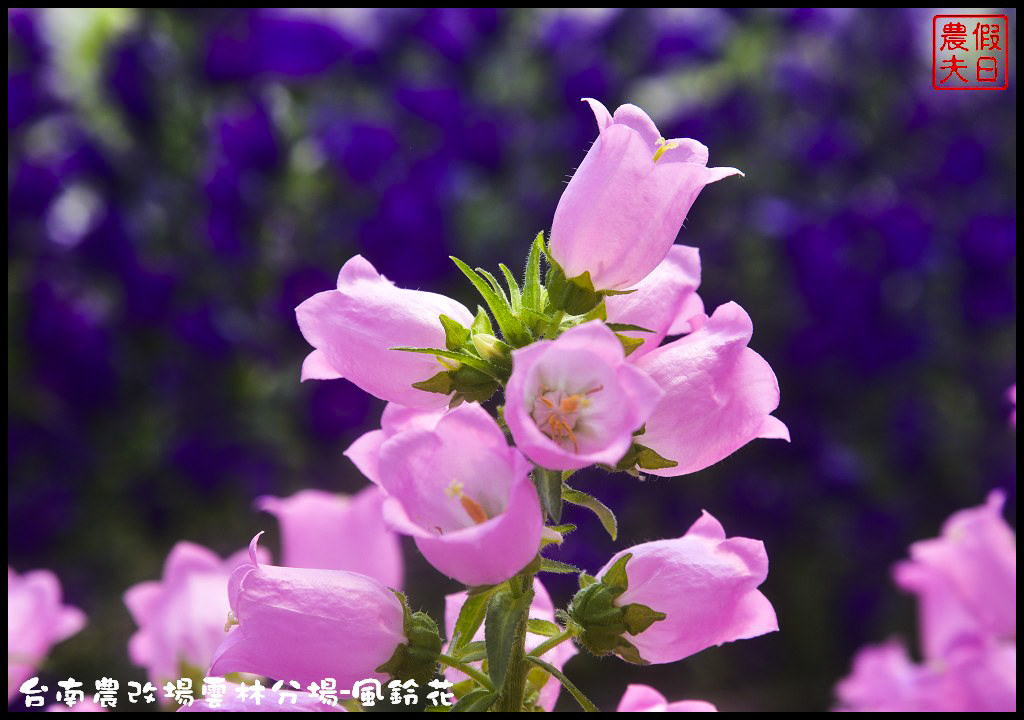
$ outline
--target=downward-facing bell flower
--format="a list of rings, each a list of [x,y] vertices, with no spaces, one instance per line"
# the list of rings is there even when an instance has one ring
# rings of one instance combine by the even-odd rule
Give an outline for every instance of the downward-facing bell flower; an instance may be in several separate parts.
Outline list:
[[[599,101],[587,98],[598,124],[599,136],[568,184],[556,208],[551,231],[550,248],[552,256],[569,279],[588,273],[594,290],[621,290],[634,286],[659,265],[669,251],[692,204],[704,185],[741,172],[733,168],[707,168],[708,148],[693,139],[663,139],[653,121],[635,105],[621,105],[612,116]]]
[[[505,420],[518,448],[538,465],[555,470],[573,470],[597,463],[614,466],[632,446],[634,432],[644,424],[662,396],[660,388],[646,373],[626,361],[621,342],[607,326],[596,320],[568,330],[554,341],[541,341],[515,351],[513,355],[513,370],[506,389]]]
[[[237,622],[215,653],[208,673],[212,675],[245,672],[306,685],[333,677],[341,689],[367,677],[385,681],[388,676],[423,679],[432,674],[441,645],[435,623],[422,613],[411,614],[396,594],[373,578],[355,572],[292,568],[261,565],[254,554],[259,535],[250,544],[250,563],[236,568],[229,581],[229,598],[233,619]]]
[[[753,330],[749,315],[738,305],[730,302],[717,308],[705,325],[695,332],[660,347],[639,358],[635,364],[656,382],[664,394],[646,422],[644,433],[637,438],[638,442],[677,464],[673,467],[644,470],[655,475],[676,476],[695,472],[718,462],[755,438],[773,438],[789,440],[789,431],[781,421],[769,414],[778,407],[780,394],[775,374],[765,360],[747,346]]]
[[[401,589],[404,569],[399,538],[385,526],[382,514],[383,493],[376,486],[369,486],[353,496],[349,496],[310,489],[301,491],[287,498],[264,496],[257,499],[256,506],[276,516],[281,526],[283,555],[282,564],[289,567],[347,570],[367,575],[392,588]]]
[[[685,700],[673,702],[669,702],[666,697],[652,687],[640,684],[629,684],[615,712],[717,712],[715,706],[709,702],[698,700]]]
[[[584,629],[579,641],[597,655],[615,653],[635,663],[671,663],[725,642],[755,637],[779,629],[773,607],[757,588],[767,577],[768,559],[762,542],[746,538],[726,538],[722,525],[706,511],[681,538],[644,543],[618,553],[598,572],[596,580],[585,581],[569,608],[569,616]]]
[[[630,293],[605,298],[607,322],[636,325],[651,332],[625,330],[621,333],[644,341],[630,355],[630,361],[635,363],[639,358],[658,347],[666,336],[685,334],[699,329],[707,321],[702,300],[696,291],[700,283],[701,264],[698,249],[681,245],[673,245],[665,259],[643,280],[631,289]]]
[[[500,583],[516,574],[535,557],[540,547],[543,519],[537,494],[529,475],[531,466],[515,448],[510,447],[495,420],[477,403],[466,403],[445,414],[432,429],[414,429],[396,434],[381,445],[379,455],[380,485],[388,495],[384,505],[385,519],[395,531],[412,536],[425,558],[439,571],[469,586]]]
[[[434,356],[393,350],[397,347],[445,348],[445,333],[438,317],[443,314],[466,326],[472,325],[473,314],[461,304],[440,294],[399,288],[377,272],[367,260],[357,255],[348,261],[340,271],[336,290],[321,292],[306,300],[296,308],[298,324],[305,338],[315,349],[304,361],[301,379],[331,379],[344,378],[376,397],[410,407],[425,409],[442,407],[449,402],[446,396],[413,388],[413,383],[422,382],[446,369]]]
[[[142,582],[131,587],[124,593],[124,601],[139,629],[129,640],[129,655],[134,663],[147,668],[149,679],[158,686],[192,672],[205,670],[214,652],[224,638],[224,622],[229,610],[228,593],[228,580],[234,569],[248,560],[244,549],[224,560],[207,548],[190,542],[179,542],[172,549],[165,562],[161,580]]]
[[[80,609],[62,603],[62,590],[58,578],[49,570],[35,570],[20,576],[8,566],[8,703],[18,694],[21,683],[32,677],[47,655],[52,646],[63,641],[81,630],[87,620]]]

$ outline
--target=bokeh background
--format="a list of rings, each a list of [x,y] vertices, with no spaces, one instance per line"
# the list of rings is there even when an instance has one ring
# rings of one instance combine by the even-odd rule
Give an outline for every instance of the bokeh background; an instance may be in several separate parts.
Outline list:
[[[548,227],[563,186],[597,134],[583,96],[645,107],[666,137],[694,137],[710,146],[712,162],[747,172],[703,191],[679,239],[702,250],[706,305],[736,300],[756,323],[752,346],[772,364],[783,391],[778,415],[791,429],[794,442],[756,441],[708,471],[652,482],[595,473],[579,483],[618,511],[622,533],[614,546],[587,512],[567,512],[580,527],[558,557],[593,571],[619,546],[682,533],[705,507],[733,534],[764,539],[772,565],[764,590],[778,611],[781,633],[710,650],[674,665],[643,669],[581,655],[566,672],[604,708],[613,709],[627,682],[654,684],[671,699],[706,698],[726,710],[825,710],[857,647],[895,635],[914,639],[914,604],[891,585],[889,571],[912,540],[936,535],[943,518],[1001,486],[1015,527],[1015,439],[1005,393],[1016,377],[1016,16],[1010,10],[1010,89],[1002,92],[938,92],[931,89],[931,11],[602,11],[384,10],[304,11],[8,11],[8,561],[17,570],[52,568],[90,620],[84,631],[55,649],[45,671],[64,677],[140,679],[125,650],[133,626],[119,598],[128,585],[158,577],[165,555],[182,538],[228,554],[265,528],[275,548],[276,522],[250,507],[257,494],[285,495],[307,486],[352,492],[367,483],[340,452],[378,421],[382,405],[345,381],[298,383],[305,345],[292,309],[312,293],[330,288],[343,261],[360,252],[397,284],[477,300],[446,257],[454,253],[473,265],[520,264],[535,233]],[[440,616],[443,594],[457,588],[420,560],[410,544],[407,590],[415,604]],[[572,577],[548,581],[557,603],[572,595]]]

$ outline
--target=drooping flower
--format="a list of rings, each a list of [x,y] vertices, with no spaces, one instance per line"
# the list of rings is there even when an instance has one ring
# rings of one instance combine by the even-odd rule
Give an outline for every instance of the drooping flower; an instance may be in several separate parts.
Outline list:
[[[385,526],[382,514],[383,493],[376,486],[369,486],[352,497],[310,489],[301,491],[287,498],[264,496],[257,499],[256,506],[275,515],[281,524],[283,563],[287,567],[345,570],[365,574],[392,588],[401,589],[404,569],[399,538]]]
[[[529,617],[547,621],[551,623],[555,623],[555,609],[549,594],[539,579],[534,577],[534,597],[529,613]],[[445,596],[445,628],[448,638],[452,636],[457,619],[467,598],[467,592],[459,592]],[[535,704],[549,712],[553,711],[561,689],[560,683],[549,675],[547,680],[540,689]],[[542,658],[561,670],[569,659],[576,655],[578,651],[571,641],[562,643],[547,651]],[[528,631],[526,639],[526,650],[537,646],[547,638]],[[467,678],[462,672],[451,668],[445,668],[445,677],[452,682],[457,683]],[[472,640],[484,640],[484,629],[482,626]]]
[[[60,582],[54,573],[47,570],[36,570],[19,575],[8,566],[8,703],[18,694],[21,684],[34,675],[52,647],[80,631],[87,621],[84,613],[79,609],[62,603],[62,590]]]
[[[413,429],[432,430],[444,413],[444,409],[428,410],[419,410],[402,406],[394,403],[387,403],[381,417],[381,428],[365,433],[354,441],[344,453],[368,479],[377,484],[380,484],[379,461],[380,447],[385,440],[403,431]]]
[[[297,690],[289,684],[285,684],[278,691],[269,686],[255,694],[252,687],[244,687],[236,683],[224,682],[221,688],[222,692],[201,698],[197,697],[191,704],[183,704],[176,712],[344,712],[345,708],[337,702],[331,704],[323,702],[320,697],[312,694],[304,688]],[[261,697],[257,703],[256,696]],[[216,698],[212,703],[210,697]]]
[[[666,336],[692,332],[700,328],[706,321],[703,302],[696,291],[700,281],[700,258],[698,249],[681,245],[673,245],[665,259],[628,294],[610,296],[605,299],[608,322],[637,325],[653,332],[623,331],[623,334],[641,339],[645,342],[630,354],[630,361],[634,362],[658,346]]]
[[[316,348],[303,363],[302,379],[347,379],[368,393],[385,400],[420,409],[442,408],[449,401],[444,395],[418,390],[412,384],[426,380],[446,369],[433,356],[390,349],[397,347],[445,348],[445,333],[438,319],[442,313],[468,327],[474,316],[460,303],[439,294],[399,288],[377,272],[367,260],[357,255],[348,261],[340,271],[336,290],[321,292],[301,303],[296,309],[298,324],[306,340]]]
[[[725,642],[754,637],[778,630],[775,612],[769,600],[756,588],[767,578],[768,559],[762,542],[746,538],[726,538],[722,525],[706,511],[681,538],[644,543],[617,553],[597,574],[597,581],[582,588],[570,605],[569,613],[585,630],[579,641],[597,654],[616,653],[635,663],[671,663]],[[614,608],[621,610],[621,617],[615,616]]]
[[[529,563],[539,550],[543,519],[536,491],[529,477],[530,465],[515,448],[510,447],[495,420],[479,404],[466,403],[445,414],[432,429],[412,429],[397,434],[381,444],[379,456],[380,484],[388,495],[384,505],[384,517],[395,531],[412,536],[425,558],[441,572],[469,586],[499,583],[513,576]]]
[[[636,441],[678,464],[674,467],[644,470],[654,475],[675,476],[695,472],[718,462],[755,438],[789,439],[789,431],[781,421],[770,415],[779,405],[779,387],[773,371],[763,358],[747,346],[752,334],[752,321],[739,305],[730,302],[717,308],[705,325],[695,332],[651,351],[636,362],[660,387],[664,395],[647,420],[644,432]]]
[[[659,692],[652,687],[640,684],[629,684],[615,712],[717,712],[716,706],[708,702],[699,700],[687,700],[670,702]]]
[[[124,602],[139,629],[129,640],[129,654],[133,662],[147,668],[149,680],[158,686],[189,673],[181,667],[184,662],[190,671],[204,670],[224,636],[224,625],[229,611],[228,580],[233,570],[247,560],[244,549],[223,560],[211,550],[191,542],[179,542],[174,546],[166,559],[161,580],[142,582],[131,587],[124,593]]]
[[[551,228],[551,254],[569,279],[588,273],[595,290],[619,290],[633,287],[657,267],[669,251],[692,204],[704,185],[741,172],[732,168],[707,168],[708,149],[694,139],[663,140],[652,120],[639,108],[630,104],[618,107],[613,117],[599,101],[586,98],[598,122],[599,135],[560,198]]]
[[[406,608],[393,592],[373,578],[354,572],[261,565],[254,554],[259,535],[250,544],[250,562],[237,568],[229,580],[229,606],[237,623],[214,653],[208,675],[217,675],[236,672],[247,672],[287,681],[295,681],[304,687],[327,678],[335,678],[340,689],[367,677],[386,681],[387,673],[376,671],[394,658],[399,647],[410,643]],[[436,652],[429,664],[432,669]]]
[[[863,648],[855,658],[851,674],[835,687],[842,709],[858,711],[975,712],[1016,710],[1016,553],[1014,532],[1001,516],[1005,498],[1001,491],[992,491],[984,505],[956,512],[944,523],[940,537],[913,543],[909,559],[894,567],[895,583],[917,595],[923,664],[912,662],[904,646],[895,640],[882,645]]]
[[[1015,535],[1001,515],[1006,496],[1000,491],[992,491],[983,506],[958,511],[944,523],[940,537],[913,543],[910,548],[910,560],[898,564],[894,570],[895,583],[918,596],[922,645],[926,657],[940,658],[958,645],[969,644],[985,637],[1008,640],[1016,636],[1016,558]]]
[[[983,648],[959,648],[944,658],[919,664],[912,661],[904,645],[896,639],[881,645],[862,648],[855,657],[851,674],[838,683],[836,690],[841,710],[860,712],[1012,712],[1016,710],[1016,644],[989,644]]]
[[[518,448],[538,465],[555,470],[573,470],[597,463],[614,466],[631,447],[634,432],[644,424],[663,394],[656,383],[642,371],[626,361],[622,345],[613,332],[599,321],[592,321],[569,330],[553,341],[540,341],[513,352],[513,370],[507,385],[504,417]]]

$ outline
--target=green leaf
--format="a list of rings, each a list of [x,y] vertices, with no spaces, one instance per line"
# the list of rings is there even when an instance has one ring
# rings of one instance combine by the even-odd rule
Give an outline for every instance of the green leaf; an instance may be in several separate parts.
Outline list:
[[[549,621],[537,618],[529,618],[527,625],[528,632],[548,637],[553,637],[558,635],[563,631],[559,626]]]
[[[636,332],[654,333],[655,331],[649,329],[641,326],[625,323],[606,323],[608,328],[616,332],[625,332],[629,331]]]
[[[648,665],[651,663],[641,657],[638,649],[630,642],[624,638],[619,638],[618,644],[615,651],[622,659],[632,664],[639,665]]]
[[[555,523],[560,522],[562,506],[562,480],[559,472],[546,469],[536,465],[532,473],[532,478],[542,505],[548,517]]]
[[[604,585],[613,590],[615,595],[620,595],[628,589],[628,577],[626,571],[626,565],[632,557],[632,553],[625,553],[611,566],[599,580]]]
[[[562,493],[563,500],[579,506],[585,507],[595,513],[605,529],[614,541],[617,537],[617,522],[614,513],[598,499],[590,495],[563,484]]]
[[[565,574],[575,574],[580,572],[580,569],[570,564],[558,561],[548,558],[542,558],[540,572],[549,572]]]
[[[503,264],[498,265],[505,278],[508,287],[510,300],[513,313],[518,316],[521,312],[522,304],[520,289],[514,276],[507,266]]]
[[[504,686],[507,678],[510,662],[517,647],[521,650],[526,628],[526,615],[533,598],[532,589],[516,597],[507,587],[503,587],[496,592],[487,608],[485,624],[485,639],[488,661],[488,671],[495,687],[499,692]]]
[[[544,235],[543,231],[536,236],[529,252],[523,286],[522,304],[525,309],[540,313],[543,309],[542,296],[541,292],[542,288],[540,274],[540,255],[544,252],[543,247]]]
[[[461,654],[457,656],[459,660],[469,663],[480,661],[486,659],[486,647],[484,641],[475,641],[465,645],[462,650]]]
[[[475,595],[469,595],[460,612],[453,629],[452,644],[449,653],[458,656],[459,651],[473,641],[473,639],[484,620],[488,604],[494,589],[498,586],[491,586],[489,590]]]
[[[436,348],[398,347],[392,347],[391,350],[406,352],[425,354],[431,354],[440,357],[456,360],[470,367],[486,374],[497,380],[499,379],[489,364],[478,357],[462,352]]]
[[[491,335],[495,334],[487,312],[482,307],[478,306],[478,310],[471,327],[472,333],[485,333]]]
[[[637,603],[632,603],[624,607],[624,619],[629,633],[635,636],[647,630],[654,623],[666,619],[667,615],[661,612],[655,611],[648,606]]]
[[[450,257],[453,261],[474,286],[483,298],[495,319],[505,340],[515,347],[521,347],[530,343],[532,338],[521,322],[513,313],[508,300],[502,292],[497,292],[484,280],[482,276],[456,257]],[[493,285],[497,287],[497,282],[487,274]]]
[[[445,331],[446,339],[446,346],[448,350],[456,351],[462,348],[470,337],[470,330],[448,316],[442,314],[438,317]]]
[[[442,371],[427,380],[411,384],[414,388],[428,392],[433,392],[447,395],[454,391],[454,385],[451,377],[448,371]]]
[[[581,590],[597,582],[597,579],[593,576],[585,572],[581,572],[579,576],[579,586]]]
[[[492,706],[497,698],[497,694],[484,688],[478,688],[468,693],[451,707],[450,712],[485,712]]]
[[[622,290],[605,290],[601,291],[601,294],[606,296],[625,295],[631,294],[637,291],[637,287],[632,289]]]

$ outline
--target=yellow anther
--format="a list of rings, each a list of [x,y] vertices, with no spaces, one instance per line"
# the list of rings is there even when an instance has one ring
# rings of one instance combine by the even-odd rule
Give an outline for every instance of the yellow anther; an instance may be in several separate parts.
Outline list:
[[[667,141],[663,138],[659,138],[656,142],[658,148],[653,157],[653,162],[657,162],[665,151],[679,147],[679,143],[674,141]]]

